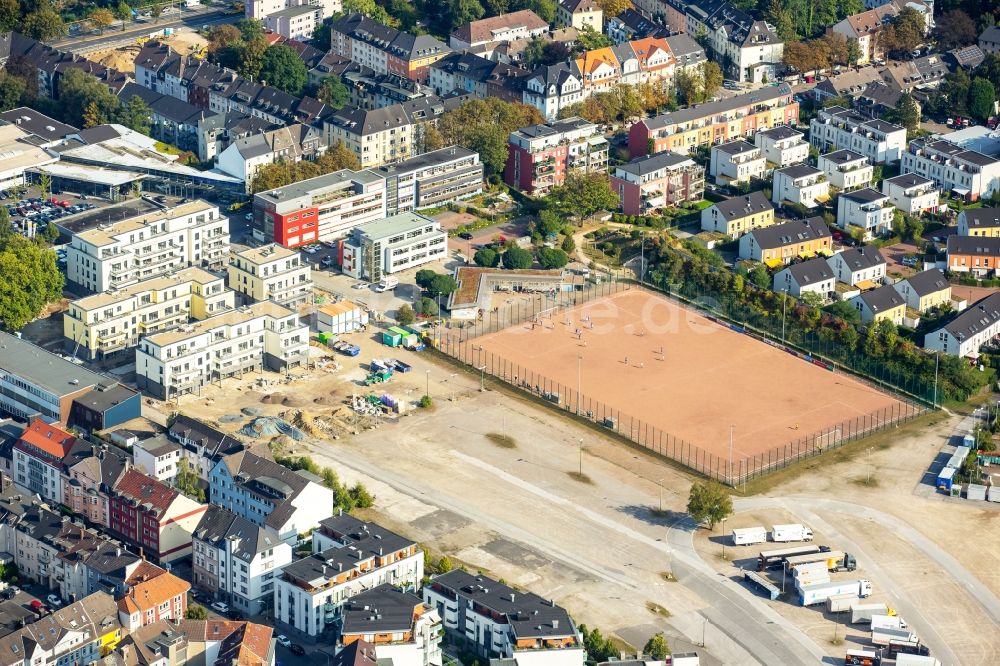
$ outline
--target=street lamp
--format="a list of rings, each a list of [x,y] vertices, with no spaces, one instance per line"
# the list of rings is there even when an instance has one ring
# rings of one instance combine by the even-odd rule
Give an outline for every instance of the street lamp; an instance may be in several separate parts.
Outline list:
[[[866,485],[870,486],[872,469],[871,464],[871,454],[874,447],[867,447],[867,461],[868,465],[867,478]]]
[[[659,486],[659,510],[662,514],[663,508],[663,484],[664,478],[660,478],[657,482]]]
[[[935,368],[934,391],[934,400],[933,402],[935,410],[938,408],[938,378],[939,368],[940,354],[940,350],[935,350]]]
[[[722,529],[722,556],[724,560],[726,559],[725,548],[725,527],[726,519],[724,516],[721,521]]]
[[[429,370],[425,370],[426,384],[425,394],[429,399]]]
[[[785,327],[786,307],[788,292],[788,286],[786,286],[784,290],[784,294],[782,298],[782,344],[785,345]]]
[[[481,372],[481,387],[480,391],[483,392],[485,391],[484,376],[485,365],[483,365],[478,368]]]
[[[579,441],[579,474],[582,478],[583,473],[582,470],[582,454],[583,438],[579,438],[578,443]]]
[[[732,485],[732,469],[733,447],[734,431],[735,425],[730,424],[730,428],[729,455],[728,468],[728,472],[727,477],[729,481],[730,485]]]
[[[580,413],[581,379],[581,374],[582,362],[583,358],[581,354],[578,358],[578,382],[576,398],[576,415],[579,417]]]

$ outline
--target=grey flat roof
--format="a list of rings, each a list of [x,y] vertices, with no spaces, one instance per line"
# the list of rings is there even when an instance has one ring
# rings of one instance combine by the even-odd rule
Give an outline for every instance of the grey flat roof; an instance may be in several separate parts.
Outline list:
[[[842,164],[866,158],[863,155],[846,149],[842,149],[821,156],[823,159],[828,160],[837,164]]]
[[[927,184],[932,184],[933,180],[912,173],[908,173],[883,180],[886,182],[906,188]]]
[[[413,212],[405,212],[385,218],[385,219],[368,223],[354,228],[358,232],[376,239],[407,231],[428,224],[437,224],[434,220]]]
[[[847,199],[862,203],[868,203],[888,198],[888,196],[872,188],[864,188],[864,189],[847,192],[842,192],[839,196],[843,197]]]
[[[63,358],[27,341],[5,332],[0,332],[0,368],[50,392],[59,397],[82,390],[102,382],[117,383],[113,381]]]
[[[413,626],[415,608],[423,604],[422,599],[411,593],[383,584],[348,599],[342,609],[343,623],[342,634],[359,634],[409,632]]]
[[[712,150],[718,150],[725,153],[735,155],[741,154],[747,152],[760,150],[755,145],[744,140],[737,140],[727,143],[713,146]]]
[[[694,163],[690,157],[669,151],[663,152],[636,158],[625,164],[619,165],[615,168],[625,172],[640,175],[657,171],[664,168],[678,166],[689,161],[693,167]]]
[[[822,171],[814,167],[803,165],[793,165],[776,170],[776,173],[779,172],[793,179],[795,179],[823,173]]]
[[[477,155],[475,151],[457,145],[447,147],[412,157],[402,161],[381,166],[375,170],[377,174],[387,176],[408,172]]]
[[[254,195],[270,201],[289,200],[304,196],[321,189],[348,182],[359,182],[363,184],[368,184],[382,179],[379,175],[368,169],[356,171],[344,169],[297,182]]]
[[[796,137],[802,137],[803,133],[798,131],[793,128],[786,125],[781,125],[765,130],[758,131],[759,134],[778,140]]]

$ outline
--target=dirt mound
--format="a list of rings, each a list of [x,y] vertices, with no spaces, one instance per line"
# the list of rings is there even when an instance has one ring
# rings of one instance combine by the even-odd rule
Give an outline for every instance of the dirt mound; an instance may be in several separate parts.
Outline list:
[[[134,62],[140,50],[139,46],[130,46],[106,51],[99,51],[91,55],[87,58],[100,64],[123,72],[130,73],[134,71]]]
[[[313,399],[314,404],[322,406],[328,406],[339,405],[342,401],[337,395],[335,391],[331,391],[329,395],[319,396]]]
[[[308,412],[300,409],[291,419],[291,424],[312,437],[317,437],[321,434],[315,423],[312,415]]]
[[[265,394],[260,400],[260,402],[265,404],[284,405],[289,405],[289,397],[281,393]]]

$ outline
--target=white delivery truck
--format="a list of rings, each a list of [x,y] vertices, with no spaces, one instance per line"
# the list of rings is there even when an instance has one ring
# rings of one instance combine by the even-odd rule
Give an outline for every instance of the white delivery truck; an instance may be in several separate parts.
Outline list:
[[[877,646],[885,647],[891,643],[919,643],[919,639],[917,635],[907,629],[901,629],[883,628],[872,631],[872,643]]]
[[[873,615],[870,621],[872,631],[885,628],[894,629],[907,629],[907,622],[902,618],[898,616],[880,615]]]
[[[896,666],[941,666],[941,662],[936,658],[929,656],[911,654],[899,653],[896,658]]]
[[[813,534],[811,529],[800,524],[788,524],[786,525],[773,525],[771,533],[772,541],[779,542],[812,541]]]
[[[734,545],[750,545],[767,542],[767,530],[762,526],[758,527],[742,528],[736,528],[732,530],[732,539]]]
[[[374,288],[374,292],[381,293],[393,290],[399,283],[398,278],[394,276],[385,276]]]
[[[847,594],[855,594],[860,597],[864,598],[872,595],[872,585],[870,581],[864,580],[855,580],[851,581],[838,581],[805,585],[799,588],[800,605],[806,606],[823,603],[831,596]]]
[[[850,608],[852,623],[869,623],[874,615],[881,615],[894,616],[896,613],[885,604],[865,604],[853,603]]]
[[[850,610],[851,604],[856,602],[858,598],[856,594],[844,594],[842,595],[836,595],[832,596],[827,599],[827,612],[834,613],[846,612],[846,611]]]

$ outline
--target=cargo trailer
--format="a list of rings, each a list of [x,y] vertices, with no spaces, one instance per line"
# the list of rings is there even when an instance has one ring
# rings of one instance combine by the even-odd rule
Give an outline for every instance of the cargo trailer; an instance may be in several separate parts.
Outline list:
[[[773,568],[782,566],[782,561],[788,557],[800,555],[812,554],[821,552],[825,547],[812,545],[808,545],[765,551],[761,551],[758,556],[758,572],[768,568]]]
[[[732,539],[734,545],[750,545],[767,542],[767,532],[765,528],[761,526],[760,527],[740,528],[736,528],[732,530]]]
[[[827,612],[834,613],[847,612],[850,608],[851,604],[857,602],[858,598],[856,594],[833,595],[827,599]]]
[[[900,653],[896,658],[896,666],[941,666],[941,662],[937,659],[928,655],[920,655]]]
[[[971,446],[958,446],[946,465],[949,468],[960,469],[971,451]]]
[[[862,604],[856,603],[851,605],[850,609],[851,613],[851,623],[869,623],[874,615],[884,615],[893,616],[897,613],[885,604]]]
[[[902,641],[890,640],[886,646],[885,651],[889,658],[894,658],[898,661],[900,655],[925,656],[930,656],[930,651],[928,647],[918,641]]]
[[[813,537],[812,529],[800,524],[786,524],[784,525],[773,525],[771,533],[772,541],[777,542],[811,541]]]
[[[864,580],[855,580],[851,581],[835,581],[802,586],[799,590],[799,597],[800,605],[807,606],[826,602],[829,597],[851,593],[863,598],[870,596],[872,592],[872,585],[870,581]]]
[[[872,631],[872,643],[877,646],[888,647],[890,642],[901,643],[919,643],[919,637],[908,629],[881,628],[876,630]]]
[[[763,576],[755,572],[744,570],[744,579],[748,581],[753,585],[761,589],[772,601],[777,599],[780,594],[780,590]]]
[[[857,567],[856,559],[850,554],[839,551],[829,551],[804,555],[793,556],[785,558],[786,565],[790,569],[794,569],[800,565],[820,562],[824,562],[828,571],[854,571]]]
[[[907,629],[907,624],[905,620],[897,615],[873,615],[870,621],[872,631],[883,628],[900,629]]]

